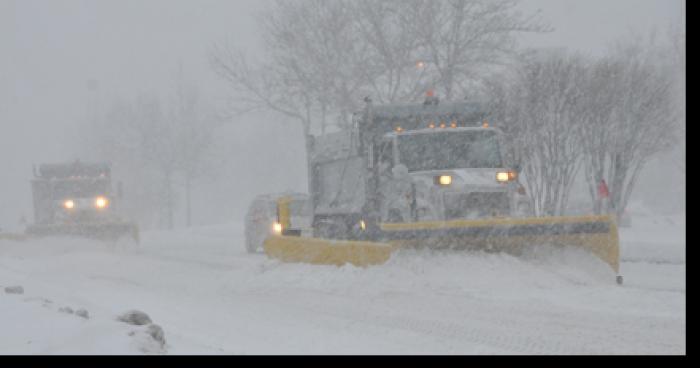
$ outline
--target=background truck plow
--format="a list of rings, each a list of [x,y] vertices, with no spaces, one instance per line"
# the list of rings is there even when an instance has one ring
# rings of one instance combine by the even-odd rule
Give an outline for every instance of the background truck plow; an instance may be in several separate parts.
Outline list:
[[[93,223],[71,224],[30,225],[25,231],[27,236],[34,237],[57,236],[74,236],[108,241],[117,240],[121,238],[127,238],[131,239],[137,243],[139,242],[139,231],[138,227],[135,223],[125,222],[116,222],[112,223]]]
[[[139,229],[137,223],[123,218],[119,207],[122,196],[122,188],[119,182],[115,191],[112,185],[111,164],[106,162],[91,163],[75,162],[39,165],[38,171],[34,169],[34,177],[31,182],[34,208],[34,223],[26,227],[25,234],[29,237],[60,236],[73,236],[112,241],[122,238],[130,238],[139,243]]]

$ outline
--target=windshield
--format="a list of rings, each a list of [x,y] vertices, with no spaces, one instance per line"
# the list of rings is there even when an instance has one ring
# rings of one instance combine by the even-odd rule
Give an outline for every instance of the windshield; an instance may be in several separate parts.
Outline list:
[[[105,195],[108,188],[108,181],[100,180],[61,180],[53,183],[53,196],[55,199],[72,198],[78,198],[93,197],[99,195]]]
[[[487,130],[475,130],[471,131],[436,131],[436,133],[400,135],[397,140],[401,163],[407,166],[409,171],[420,171],[441,170],[465,168],[498,168],[502,166],[496,132]]]

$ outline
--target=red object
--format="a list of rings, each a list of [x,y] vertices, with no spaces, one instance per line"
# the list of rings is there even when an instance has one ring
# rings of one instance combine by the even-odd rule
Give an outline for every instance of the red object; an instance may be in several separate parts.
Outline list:
[[[601,198],[608,198],[609,196],[609,191],[606,183],[605,180],[601,180],[601,181],[598,188],[598,193]]]
[[[426,96],[429,97],[433,97],[434,95],[434,90],[430,89],[426,92]]]

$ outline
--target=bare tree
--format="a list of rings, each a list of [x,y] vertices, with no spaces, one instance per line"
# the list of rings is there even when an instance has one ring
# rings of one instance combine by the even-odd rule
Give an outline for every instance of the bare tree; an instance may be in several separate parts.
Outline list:
[[[103,116],[90,120],[83,131],[86,150],[93,155],[112,162],[116,170],[128,174],[123,176],[128,197],[121,202],[122,206],[138,218],[139,222],[148,226],[155,220],[167,227],[172,227],[175,202],[174,182],[177,169],[176,147],[171,146],[174,137],[172,127],[166,118],[158,98],[152,95],[142,95],[131,101],[115,101]]]
[[[670,148],[678,138],[679,128],[679,115],[673,100],[674,80],[668,69],[663,68],[653,45],[645,45],[638,40],[631,42],[621,42],[617,44],[612,54],[600,60],[594,65],[586,87],[587,91],[585,115],[587,121],[581,135],[585,156],[585,172],[590,194],[597,213],[611,211],[620,217],[625,209],[639,174],[651,157]],[[601,207],[597,188],[603,180],[608,185],[610,194],[609,208]]]
[[[214,171],[210,164],[214,155],[213,144],[217,122],[199,100],[197,88],[186,80],[181,71],[175,79],[175,89],[172,97],[164,107],[159,98],[153,95],[143,95],[131,101],[116,101],[103,116],[93,116],[83,131],[83,139],[92,154],[113,162],[115,169],[128,175],[123,175],[128,195],[121,203],[147,227],[155,220],[159,225],[170,229],[174,227],[180,187],[184,188],[185,200],[185,221],[188,227],[192,221],[191,194],[194,186],[201,177]]]
[[[433,85],[442,92],[447,99],[460,98],[472,88],[472,82],[483,80],[489,67],[508,63],[517,51],[515,34],[522,32],[542,32],[551,31],[550,27],[542,22],[537,13],[526,15],[517,10],[518,0],[498,0],[492,1],[462,0],[431,1],[414,1],[414,7],[408,7],[412,13],[411,21],[415,26],[412,35],[420,40],[425,58],[435,69]]]
[[[168,118],[172,123],[173,135],[173,140],[171,144],[175,150],[175,156],[177,160],[176,170],[183,183],[185,194],[185,223],[187,227],[192,225],[192,190],[198,180],[216,171],[212,164],[212,155],[216,154],[213,147],[214,137],[218,122],[206,107],[202,106],[197,87],[186,80],[181,67],[175,81],[175,92],[169,109]]]
[[[426,59],[422,38],[416,37],[417,26],[416,22],[420,15],[421,1],[412,1],[390,0],[385,1],[361,0],[353,3],[354,22],[359,41],[366,44],[366,57],[357,77],[367,86],[368,93],[379,103],[388,103],[417,100],[428,89],[434,87],[434,72]]]
[[[300,121],[305,133],[309,133],[315,123],[323,131],[329,123],[328,115],[336,115],[341,126],[347,126],[350,112],[356,110],[363,97],[370,94],[379,102],[415,100],[428,88],[438,87],[448,99],[457,97],[469,81],[480,77],[474,72],[480,67],[501,62],[501,58],[515,50],[515,32],[547,30],[532,16],[525,16],[515,11],[517,0],[443,0],[374,1],[370,0],[302,0],[298,1],[279,1],[259,15],[266,54],[258,69],[253,69],[242,54],[230,46],[218,45],[211,54],[213,69],[238,91],[238,112],[261,108],[271,109]]]
[[[587,61],[582,56],[551,53],[539,53],[526,58],[509,79],[502,79],[501,83],[491,82],[491,95],[492,115],[505,132],[509,140],[509,158],[522,169],[525,184],[534,202],[534,209],[537,215],[560,215],[565,212],[570,191],[580,167],[582,150],[578,141],[578,132],[581,128],[582,119],[578,111],[584,92],[580,87],[586,75]]]
[[[300,122],[306,136],[316,127],[324,131],[329,124],[330,112],[338,113],[352,111],[356,104],[353,98],[360,82],[351,77],[355,72],[353,68],[365,64],[358,60],[365,54],[363,50],[352,48],[360,45],[353,40],[352,18],[347,1],[306,0],[298,2],[276,1],[274,7],[258,15],[262,30],[263,40],[266,50],[264,62],[256,62],[257,68],[252,68],[243,54],[230,46],[219,45],[214,48],[211,59],[214,71],[234,87],[239,112],[261,109],[269,109],[283,114]]]

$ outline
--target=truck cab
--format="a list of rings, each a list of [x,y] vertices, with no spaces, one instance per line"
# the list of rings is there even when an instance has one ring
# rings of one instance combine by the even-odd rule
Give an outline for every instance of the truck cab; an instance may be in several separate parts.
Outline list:
[[[382,222],[400,222],[508,217],[527,214],[528,202],[517,180],[517,173],[505,163],[501,148],[505,144],[502,133],[499,129],[485,126],[471,127],[432,126],[424,129],[394,131],[383,136],[377,150],[380,179],[380,191],[382,195]],[[403,194],[401,187],[402,180],[406,189]]]
[[[72,235],[103,238],[116,238],[126,234],[138,241],[138,226],[134,223],[122,220],[118,213],[117,203],[121,195],[121,186],[118,184],[116,193],[112,189],[111,167],[110,163],[85,163],[77,161],[71,163],[41,164],[35,174],[31,182],[34,208],[34,223],[27,227],[26,232],[32,235]]]
[[[91,164],[76,162],[69,164],[41,164],[32,182],[32,189],[34,201],[34,207],[35,223],[40,224],[53,224],[91,222],[98,222],[113,216],[115,197],[112,192],[110,166],[106,164]]]
[[[335,238],[353,238],[369,224],[403,223],[526,216],[529,212],[529,200],[518,180],[518,172],[506,159],[504,152],[507,143],[502,132],[485,121],[486,113],[480,104],[465,101],[440,104],[436,99],[422,104],[394,104],[374,106],[370,100],[364,110],[354,114],[352,129],[310,138],[310,197],[314,214],[313,227],[317,236]]]

